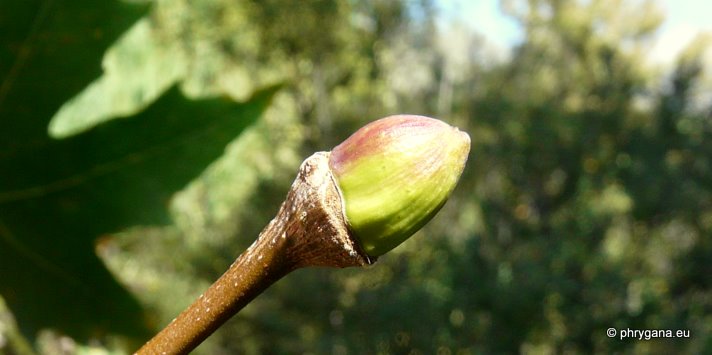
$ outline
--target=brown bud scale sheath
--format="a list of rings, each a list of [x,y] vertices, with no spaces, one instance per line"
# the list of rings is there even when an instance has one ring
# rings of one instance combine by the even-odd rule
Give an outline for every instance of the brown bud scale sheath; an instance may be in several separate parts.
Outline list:
[[[276,216],[260,234],[258,238],[207,291],[159,333],[145,344],[136,354],[186,354],[192,350],[224,323],[269,286],[290,272],[298,268],[310,266],[344,267],[369,265],[375,262],[375,258],[367,256],[352,236],[346,223],[340,194],[328,163],[329,153],[319,151],[303,162],[297,176]]]

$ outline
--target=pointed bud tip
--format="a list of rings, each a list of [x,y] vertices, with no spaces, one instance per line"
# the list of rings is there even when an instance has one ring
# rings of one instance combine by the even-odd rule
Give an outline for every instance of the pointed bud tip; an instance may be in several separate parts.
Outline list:
[[[423,116],[407,115],[396,115],[377,120],[361,128],[331,152],[329,164],[341,191],[347,220],[353,233],[369,255],[378,256],[390,250],[404,241],[429,221],[445,202],[454,188],[464,168],[470,148],[470,135],[439,120]]]

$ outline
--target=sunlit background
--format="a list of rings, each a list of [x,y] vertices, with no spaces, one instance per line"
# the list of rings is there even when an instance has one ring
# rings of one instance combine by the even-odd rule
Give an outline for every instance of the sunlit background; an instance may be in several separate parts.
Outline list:
[[[262,294],[195,351],[199,354],[406,354],[712,353],[712,34],[710,1],[535,0],[469,1],[393,0],[308,1],[258,0],[52,1],[0,2],[0,354],[128,354],[181,311],[228,267],[274,216],[302,160],[315,151],[328,150],[367,122],[398,112],[435,116],[470,133],[473,146],[463,178],[443,210],[422,231],[366,269],[306,269],[292,273]],[[637,339],[619,337],[622,329],[689,331],[689,337]]]
[[[712,31],[712,26],[707,15],[712,9],[712,4],[703,0],[688,0],[684,1],[658,0],[653,3],[664,17],[653,40],[653,50],[649,59],[653,63],[668,65],[673,65],[676,58],[697,36],[708,34]],[[524,39],[524,29],[522,25],[507,15],[507,4],[516,4],[516,1],[507,1],[501,2],[496,0],[474,1],[466,1],[441,1],[437,3],[440,10],[438,15],[446,27],[451,21],[460,22],[485,37],[496,49],[507,55],[513,47]],[[633,4],[640,4],[645,3],[640,1],[629,1]]]

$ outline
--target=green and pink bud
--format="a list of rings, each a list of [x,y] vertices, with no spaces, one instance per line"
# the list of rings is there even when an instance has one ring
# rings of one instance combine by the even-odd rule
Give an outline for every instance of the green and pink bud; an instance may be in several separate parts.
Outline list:
[[[470,147],[470,139],[467,134],[441,121],[427,117],[410,115],[396,115],[377,120],[363,127],[331,151],[329,165],[341,192],[347,221],[351,230],[366,253],[372,256],[382,255],[400,244],[427,223],[444,204],[456,185],[465,165]]]

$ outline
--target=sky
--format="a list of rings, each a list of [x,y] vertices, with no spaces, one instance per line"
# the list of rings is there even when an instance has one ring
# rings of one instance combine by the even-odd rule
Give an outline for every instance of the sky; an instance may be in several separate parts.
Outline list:
[[[712,34],[712,20],[710,20],[710,14],[712,14],[712,1],[706,0],[659,0],[658,2],[665,11],[666,19],[660,30],[660,36],[652,53],[654,58],[661,62],[668,64],[674,63],[674,57],[670,54],[677,54],[700,33],[704,32]]]
[[[712,21],[709,16],[712,12],[712,1],[706,0],[655,0],[665,15],[665,20],[658,32],[657,40],[651,50],[650,55],[651,64],[658,64],[664,66],[674,64],[676,56],[700,33],[706,32],[712,34]],[[505,52],[522,38],[522,31],[517,23],[503,14],[500,9],[500,0],[439,0],[439,4],[444,16],[462,20],[477,32],[485,35],[488,41],[497,49]]]

